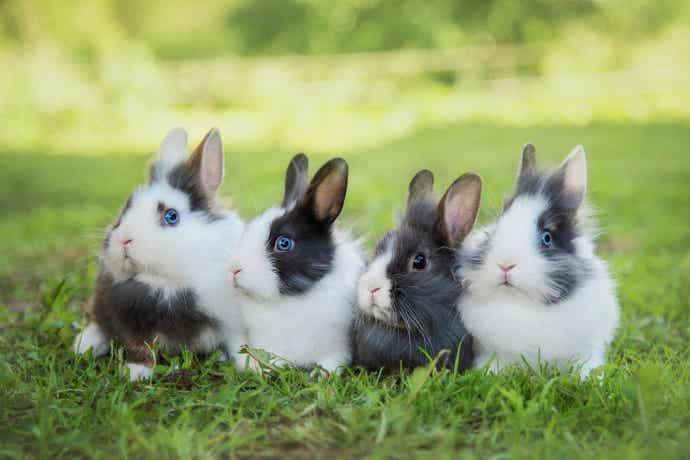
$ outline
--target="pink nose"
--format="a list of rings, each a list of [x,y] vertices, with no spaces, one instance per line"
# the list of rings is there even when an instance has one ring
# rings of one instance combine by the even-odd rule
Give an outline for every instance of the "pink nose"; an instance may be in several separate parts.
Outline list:
[[[506,273],[513,269],[515,266],[516,268],[516,264],[508,265],[503,265],[499,264],[499,268],[504,272]]]
[[[377,288],[370,289],[370,292],[372,295],[379,291],[382,288],[378,287],[375,287]]]
[[[243,270],[240,268],[234,268],[236,269],[232,269],[233,278],[234,277],[235,277]]]
[[[128,247],[132,245],[133,243],[133,239],[127,239],[123,241],[122,244],[124,247]]]

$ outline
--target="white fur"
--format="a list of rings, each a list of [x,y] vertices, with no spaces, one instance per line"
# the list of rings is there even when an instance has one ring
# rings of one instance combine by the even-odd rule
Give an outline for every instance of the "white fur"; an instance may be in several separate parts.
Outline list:
[[[112,273],[116,282],[126,279],[136,271],[135,279],[160,290],[164,297],[172,297],[181,289],[190,288],[197,294],[200,307],[210,316],[219,320],[224,330],[211,339],[208,331],[194,344],[189,344],[194,350],[206,352],[211,351],[222,343],[224,338],[230,341],[227,345],[232,356],[244,342],[242,320],[232,292],[227,286],[225,263],[225,249],[238,240],[243,228],[243,223],[235,212],[227,210],[221,212],[224,218],[210,223],[199,213],[190,211],[186,195],[165,182],[160,182],[136,192],[130,208],[123,217],[120,226],[111,232],[111,242],[102,255],[103,267]],[[174,227],[163,227],[159,226],[160,214],[157,210],[158,201],[179,212],[180,223]],[[128,257],[124,258],[124,252],[121,242],[129,239],[134,241],[127,250]],[[162,337],[161,344],[166,345]],[[238,336],[237,340],[229,339]]]
[[[186,130],[180,127],[177,127],[168,132],[162,141],[159,148],[158,153],[157,162],[161,169],[157,170],[159,179],[165,173],[170,170],[178,164],[186,160],[188,153],[187,147],[188,143],[188,136]]]
[[[133,382],[142,380],[146,380],[150,379],[153,375],[153,369],[147,366],[139,364],[133,363],[128,363],[127,365],[129,376],[130,382]]]
[[[476,353],[475,366],[481,367],[493,358],[490,369],[497,370],[510,365],[522,363],[523,358],[533,366],[541,362],[559,365],[582,364],[582,376],[586,376],[594,368],[604,363],[604,354],[615,333],[620,318],[615,285],[604,261],[595,256],[593,238],[584,227],[580,228],[581,236],[575,240],[576,254],[589,260],[593,269],[593,275],[563,301],[545,306],[540,299],[550,291],[547,274],[555,263],[540,255],[537,244],[537,218],[548,204],[542,197],[520,196],[492,227],[476,232],[467,242],[469,252],[492,233],[492,244],[482,266],[477,269],[465,269],[464,275],[470,287],[459,305],[464,323],[475,339]],[[507,274],[512,287],[503,286],[504,275],[499,265],[517,265]],[[580,211],[584,223],[587,210],[583,207]]]
[[[83,354],[91,350],[94,357],[105,355],[109,350],[109,344],[107,338],[96,323],[89,323],[86,328],[77,335],[74,341],[73,349],[76,354]]]
[[[226,250],[241,237],[244,225],[238,214],[230,210],[215,210],[222,218],[211,222],[203,212],[190,210],[189,199],[183,192],[172,187],[165,178],[170,170],[187,159],[186,144],[186,133],[182,130],[173,130],[162,143],[156,168],[158,180],[135,190],[129,209],[122,216],[120,225],[110,230],[110,242],[100,255],[101,269],[112,275],[114,281],[123,281],[133,276],[137,280],[162,291],[163,299],[174,296],[180,289],[191,288],[198,297],[198,303],[203,312],[219,321],[219,328],[205,330],[194,343],[188,344],[193,351],[209,352],[224,345],[232,357],[236,357],[241,345],[246,343],[244,323],[232,289],[227,284]],[[179,214],[179,223],[175,226],[160,226],[161,214],[157,207],[160,202],[167,208],[175,208]],[[159,337],[158,342],[164,346],[168,344],[165,337]],[[128,240],[133,242],[125,249],[122,243]],[[94,325],[89,325],[81,335],[85,334]]]
[[[306,292],[300,295],[282,295],[279,291],[278,277],[268,259],[266,244],[271,222],[286,211],[282,208],[272,208],[248,224],[241,240],[228,261],[231,269],[242,268],[234,283],[231,273],[229,282],[240,295],[240,304],[248,329],[249,347],[266,350],[280,359],[273,364],[282,365],[289,363],[300,366],[318,365],[329,371],[349,363],[351,356],[349,331],[353,315],[353,306],[356,300],[356,282],[364,266],[359,243],[338,232],[333,233],[336,245],[333,269]]]
[[[390,293],[391,283],[386,271],[388,265],[392,259],[393,255],[393,249],[389,243],[384,252],[375,258],[370,264],[364,274],[360,277],[358,285],[358,305],[361,311],[377,319],[385,322],[389,322],[393,320],[392,302]],[[379,290],[372,294],[371,290],[379,287]]]

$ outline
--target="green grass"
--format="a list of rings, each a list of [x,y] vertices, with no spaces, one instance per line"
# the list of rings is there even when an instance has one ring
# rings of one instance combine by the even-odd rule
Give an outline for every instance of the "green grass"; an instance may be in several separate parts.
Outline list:
[[[576,144],[583,143],[588,151],[591,196],[606,232],[601,239],[601,254],[609,260],[620,285],[623,319],[603,377],[579,383],[575,377],[541,369],[489,375],[479,370],[460,375],[423,369],[399,378],[351,371],[317,380],[303,372],[288,369],[263,377],[239,373],[212,357],[169,356],[150,383],[129,384],[120,374],[121,352],[99,360],[73,356],[69,346],[83,319],[80,310],[95,280],[95,255],[103,226],[113,219],[131,188],[142,178],[146,156],[82,157],[0,153],[0,458],[27,457],[167,458],[248,457],[385,457],[680,458],[690,457],[690,145],[690,127],[681,124],[506,127],[486,124],[469,124],[428,129],[394,143],[357,153],[342,149],[351,166],[351,180],[344,220],[372,241],[391,225],[395,209],[401,209],[408,180],[416,170],[426,166],[436,171],[438,191],[466,170],[478,170],[486,180],[481,221],[488,222],[511,187],[520,148],[527,140],[536,143],[542,164],[556,164]],[[246,217],[277,201],[281,193],[283,170],[291,152],[270,150],[229,153],[225,189]],[[328,157],[312,155],[313,167]]]

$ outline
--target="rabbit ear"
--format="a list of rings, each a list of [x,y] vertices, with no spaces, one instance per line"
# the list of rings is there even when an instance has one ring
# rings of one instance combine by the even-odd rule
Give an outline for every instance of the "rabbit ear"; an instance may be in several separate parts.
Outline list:
[[[445,193],[439,204],[439,220],[437,225],[446,242],[453,247],[459,245],[470,232],[476,221],[480,205],[482,182],[481,177],[475,173],[466,173],[455,181]]]
[[[576,146],[571,152],[560,167],[559,170],[563,175],[563,195],[569,199],[569,207],[575,209],[580,207],[584,200],[587,186],[587,167],[585,151],[582,146]]]
[[[220,134],[216,128],[212,128],[200,143],[194,150],[192,154],[187,161],[188,166],[199,176],[202,186],[207,193],[213,194],[219,189],[224,177],[224,153],[223,146]]]
[[[517,180],[520,181],[520,179],[526,176],[535,174],[537,170],[536,157],[536,150],[533,144],[527,143],[523,148],[520,163],[518,167],[517,176]]]
[[[332,224],[338,216],[342,210],[347,190],[348,178],[348,163],[343,159],[337,158],[331,160],[321,167],[312,180],[307,193],[307,205],[310,209],[312,216],[319,222],[326,225]]]
[[[151,166],[149,174],[149,182],[152,183],[162,179],[168,173],[185,160],[187,156],[187,133],[183,128],[179,127],[173,129],[166,134],[159,147],[157,157]]]
[[[284,195],[282,206],[287,208],[293,205],[304,196],[309,186],[308,175],[308,157],[303,153],[299,153],[291,160],[286,171]]]
[[[407,204],[408,210],[413,203],[426,199],[433,195],[433,191],[434,177],[432,172],[426,169],[424,169],[416,173],[409,184]]]
[[[180,127],[177,127],[168,132],[161,143],[158,152],[158,159],[160,163],[170,166],[173,166],[186,158],[187,154],[187,144],[188,138],[186,130]]]

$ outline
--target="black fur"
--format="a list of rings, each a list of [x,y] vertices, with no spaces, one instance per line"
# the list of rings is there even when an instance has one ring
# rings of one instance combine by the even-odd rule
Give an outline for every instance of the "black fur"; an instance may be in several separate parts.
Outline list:
[[[165,178],[171,187],[181,191],[189,197],[190,209],[193,212],[199,212],[204,213],[208,221],[213,222],[223,218],[223,217],[213,212],[212,199],[202,185],[199,174],[186,162],[181,162],[168,172]],[[162,179],[158,170],[159,164],[155,164],[151,167],[150,176],[150,184]]]
[[[308,162],[305,154],[297,154],[290,163],[286,175],[285,195],[284,202],[289,204],[293,198],[299,198],[294,206],[283,215],[272,222],[266,244],[273,265],[280,279],[279,291],[286,295],[296,295],[304,293],[333,269],[335,246],[331,231],[333,223],[342,210],[347,189],[348,167],[345,160],[338,158],[330,160],[317,171],[307,189],[305,190]],[[282,235],[289,237],[294,241],[294,248],[286,253],[274,250],[276,239]]]
[[[294,295],[304,293],[332,270],[335,250],[335,246],[331,234],[331,226],[315,220],[309,211],[305,206],[297,206],[273,222],[266,243],[268,252],[281,281],[280,286],[280,293],[288,295]],[[289,252],[276,252],[274,248],[276,239],[283,234],[293,239],[295,243],[294,249]]]
[[[286,172],[284,197],[282,206],[286,208],[295,203],[304,196],[308,188],[308,157],[304,154],[299,152],[291,161]]]
[[[394,315],[393,324],[384,324],[360,312],[353,328],[354,365],[374,370],[383,369],[387,372],[396,372],[402,367],[411,368],[429,364],[427,354],[434,358],[443,350],[450,351],[438,362],[441,367],[453,367],[459,350],[459,371],[470,368],[473,358],[471,340],[457,312],[457,303],[463,291],[462,285],[455,278],[455,271],[458,267],[456,252],[445,239],[438,224],[439,219],[437,205],[433,200],[420,200],[409,205],[407,216],[398,229],[386,235],[377,248],[377,253],[381,254],[390,248],[393,252],[393,257],[387,268],[387,274],[391,282],[391,296]],[[411,270],[411,260],[419,253],[426,255],[429,267],[424,271]]]
[[[556,304],[566,299],[591,276],[592,270],[591,263],[587,260],[577,256],[574,241],[579,236],[578,229],[577,212],[581,200],[566,191],[564,184],[565,174],[563,169],[552,171],[545,170],[539,171],[532,168],[518,176],[515,193],[506,201],[503,213],[509,210],[515,200],[521,196],[534,196],[539,195],[545,198],[548,206],[541,215],[534,230],[534,242],[541,254],[552,263],[548,276],[550,286],[555,289],[557,295],[546,295],[542,300],[545,305]],[[540,243],[541,235],[546,230],[551,233],[552,243],[550,247],[543,247]],[[477,253],[470,256],[470,260],[476,259],[483,263],[481,253],[483,245]],[[484,241],[488,244],[489,240]]]
[[[120,282],[114,282],[111,276],[106,273],[100,273],[93,305],[94,319],[107,336],[123,344],[127,344],[131,341],[143,341],[149,343],[159,334],[164,335],[168,341],[177,346],[190,345],[206,328],[215,326],[215,321],[199,310],[195,293],[190,289],[180,290],[175,296],[166,298],[161,292],[148,285],[132,279]]]

